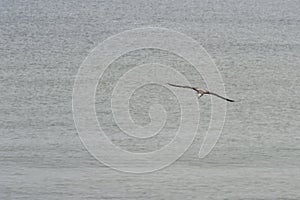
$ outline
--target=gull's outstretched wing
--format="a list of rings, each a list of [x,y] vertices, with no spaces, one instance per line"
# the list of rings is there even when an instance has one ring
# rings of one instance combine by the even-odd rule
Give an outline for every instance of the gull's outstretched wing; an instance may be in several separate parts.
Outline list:
[[[224,100],[231,102],[235,102],[235,101],[221,96],[215,93],[209,92],[210,95],[213,95],[218,97]]]
[[[194,90],[197,92],[199,92],[199,90],[197,88],[188,86],[177,85],[169,83],[166,83],[169,85],[175,87],[186,88]]]

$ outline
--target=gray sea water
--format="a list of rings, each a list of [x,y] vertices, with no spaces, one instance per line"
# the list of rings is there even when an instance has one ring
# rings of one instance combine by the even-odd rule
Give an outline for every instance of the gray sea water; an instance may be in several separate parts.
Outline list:
[[[0,0],[0,126],[0,199],[155,199],[300,199],[300,100],[299,64],[300,60],[300,2],[296,0],[260,0],[172,1],[95,1],[70,1],[56,0],[52,1],[30,0],[18,1]],[[109,168],[90,155],[81,142],[74,124],[72,110],[72,91],[76,75],[81,64],[92,49],[107,38],[123,31],[146,26],[164,27],[184,33],[200,43],[208,52],[216,64],[223,78],[228,96],[242,101],[227,105],[226,121],[221,136],[212,152],[202,160],[197,157],[202,138],[202,129],[207,129],[210,116],[210,98],[203,97],[200,102],[202,119],[197,137],[187,152],[178,160],[168,167],[152,173],[138,174],[123,173]],[[96,97],[96,108],[98,120],[103,124],[109,138],[117,145],[129,151],[138,152],[152,151],[165,145],[168,140],[173,137],[172,132],[149,141],[137,140],[132,141],[122,134],[112,122],[105,98],[117,78],[122,75],[120,70],[107,75],[105,84],[98,87]],[[175,120],[178,113],[177,107],[168,107],[169,101],[158,97],[163,91],[156,85],[151,85],[133,96],[130,106],[133,111],[132,119],[143,126],[149,122],[146,114],[152,98],[174,112]],[[163,59],[170,65],[188,67],[183,61],[173,55],[155,50],[142,50],[136,52],[132,52],[112,64],[113,70],[123,65],[124,69],[130,69],[136,60],[146,63]],[[177,121],[170,121],[166,126],[177,129]],[[194,75],[193,71],[185,70],[186,75],[192,79]]]

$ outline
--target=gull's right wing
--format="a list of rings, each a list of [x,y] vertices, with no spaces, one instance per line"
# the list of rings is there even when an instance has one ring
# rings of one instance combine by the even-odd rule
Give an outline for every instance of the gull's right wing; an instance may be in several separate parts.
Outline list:
[[[224,100],[231,102],[236,102],[234,100],[226,98],[215,93],[209,92],[210,95],[213,95],[218,97]]]
[[[195,92],[199,92],[199,90],[197,88],[188,86],[177,85],[169,83],[166,83],[169,85],[174,87],[185,88],[191,89],[197,91]]]

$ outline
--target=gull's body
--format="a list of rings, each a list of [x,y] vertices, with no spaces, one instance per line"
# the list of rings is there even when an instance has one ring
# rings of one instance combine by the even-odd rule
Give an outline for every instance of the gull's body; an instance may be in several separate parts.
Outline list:
[[[185,86],[178,85],[167,83],[169,85],[175,87],[186,88],[191,89],[197,92],[198,96],[198,98],[199,98],[206,94],[211,95],[213,95],[218,97],[222,99],[230,102],[234,102],[235,101],[221,96],[215,93],[207,91],[208,90],[203,90],[195,87]]]

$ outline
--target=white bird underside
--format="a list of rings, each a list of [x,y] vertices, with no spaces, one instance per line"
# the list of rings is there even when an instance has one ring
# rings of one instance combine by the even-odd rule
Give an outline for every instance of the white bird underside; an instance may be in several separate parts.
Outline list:
[[[175,87],[184,88],[191,89],[197,92],[198,96],[198,98],[199,98],[206,94],[211,95],[213,95],[222,99],[230,102],[234,102],[234,100],[226,98],[215,93],[207,91],[208,90],[203,90],[195,87],[185,86],[172,84],[170,83],[166,83],[169,85]]]

